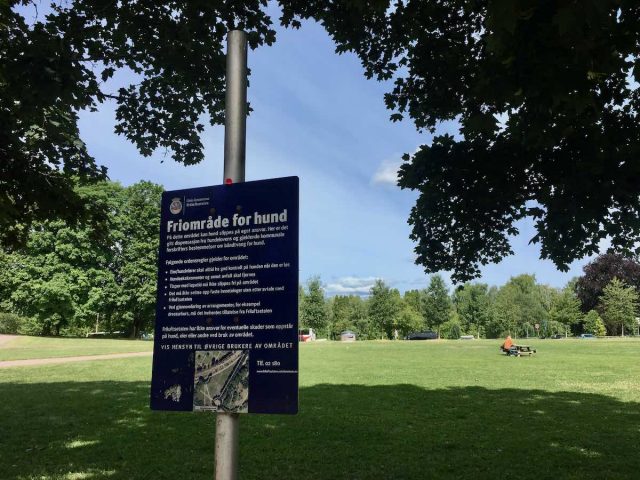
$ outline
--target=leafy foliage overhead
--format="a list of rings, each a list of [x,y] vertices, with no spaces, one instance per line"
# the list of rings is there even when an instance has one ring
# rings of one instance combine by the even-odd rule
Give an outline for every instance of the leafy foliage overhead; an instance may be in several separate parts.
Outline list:
[[[350,0],[279,0],[282,25],[297,28],[305,18],[319,21],[336,42],[337,52],[355,52],[361,60],[367,77],[395,82],[385,99],[393,121],[409,117],[419,130],[431,133],[443,122],[455,120],[461,125],[457,135],[437,135],[405,160],[398,185],[420,192],[410,216],[418,261],[429,273],[447,269],[456,283],[478,276],[482,265],[499,261],[512,252],[509,237],[519,233],[517,221],[532,217],[538,231],[530,240],[541,245],[541,255],[565,270],[573,259],[598,252],[598,241],[609,236],[613,249],[631,254],[640,235],[640,125],[637,119],[640,95],[636,87],[640,74],[640,3],[630,0],[585,0],[577,3],[552,0]],[[266,0],[194,1],[180,2],[76,0],[55,5],[51,14],[30,24],[14,6],[32,1],[10,2],[0,12],[0,153],[9,160],[0,164],[1,225],[9,225],[23,214],[42,219],[52,214],[74,216],[79,206],[69,187],[69,175],[91,180],[106,174],[92,160],[78,134],[76,113],[111,98],[116,103],[117,132],[129,138],[145,156],[166,147],[177,161],[192,165],[203,158],[199,135],[205,114],[213,124],[222,122],[224,95],[224,38],[228,28],[246,29],[251,48],[273,43],[275,34]],[[109,81],[120,69],[134,72],[140,81],[109,92]]]
[[[410,2],[398,11],[399,43],[407,74],[399,79],[393,92],[386,97],[390,107],[413,118],[419,128],[433,130],[438,121],[457,119],[461,123],[460,137],[445,135],[435,137],[431,145],[423,145],[402,168],[400,186],[421,192],[410,218],[420,263],[429,271],[453,270],[455,279],[464,280],[479,274],[479,265],[498,261],[512,252],[508,236],[518,234],[517,221],[532,216],[538,232],[530,241],[541,244],[541,257],[551,259],[564,271],[573,259],[598,252],[598,241],[610,235],[614,248],[631,252],[640,234],[640,161],[640,126],[637,120],[640,98],[629,78],[640,79],[638,54],[640,6],[637,2],[591,0],[582,2],[503,0],[489,2]]]
[[[81,199],[73,190],[74,178],[87,182],[106,178],[106,169],[97,166],[80,137],[77,123],[79,111],[96,109],[100,103],[110,99],[115,102],[116,124],[115,131],[132,141],[143,155],[148,156],[157,148],[169,149],[176,161],[189,165],[203,160],[203,147],[199,137],[204,128],[201,117],[207,115],[211,124],[223,123],[224,112],[225,39],[228,29],[245,29],[251,48],[273,42],[275,33],[265,12],[266,1],[256,0],[213,2],[160,2],[149,0],[118,2],[94,0],[75,0],[53,3],[48,14],[38,13],[38,1],[11,1],[0,6],[0,197],[0,241],[10,246],[25,242],[28,225],[33,221],[58,217],[67,221],[76,220],[80,212],[100,225],[100,212],[86,212]],[[122,87],[110,81],[118,71],[131,71],[138,80]]]
[[[412,155],[406,155],[398,185],[421,193],[410,216],[418,259],[428,272],[453,271],[453,280],[463,281],[479,275],[479,266],[499,260],[512,253],[509,236],[519,234],[517,221],[529,216],[535,221],[537,232],[530,241],[541,244],[541,257],[551,259],[564,271],[572,260],[598,252],[598,242],[609,235],[614,249],[629,253],[640,235],[640,125],[637,120],[640,96],[635,84],[640,78],[640,3],[622,0],[589,0],[578,2],[560,2],[553,0],[505,0],[477,1],[461,0],[374,2],[288,1],[286,12],[320,19],[337,42],[339,50],[354,50],[360,57],[368,75],[382,79],[395,78],[394,88],[385,96],[394,121],[410,116],[418,129],[432,132],[444,121],[457,120],[461,127],[458,135],[439,135]]]

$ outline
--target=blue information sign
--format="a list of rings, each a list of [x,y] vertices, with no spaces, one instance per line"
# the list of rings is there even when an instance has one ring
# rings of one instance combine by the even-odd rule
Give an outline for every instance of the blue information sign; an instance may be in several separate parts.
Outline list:
[[[298,224],[299,184],[297,176],[275,179],[164,192],[162,198],[158,288],[151,394],[151,408],[156,410],[294,414],[298,411]]]

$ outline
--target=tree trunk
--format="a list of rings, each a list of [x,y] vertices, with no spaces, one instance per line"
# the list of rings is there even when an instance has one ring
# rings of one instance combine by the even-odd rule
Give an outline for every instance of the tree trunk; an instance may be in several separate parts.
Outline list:
[[[132,326],[131,339],[135,339],[139,338],[142,332],[142,325],[144,325],[144,318],[143,314],[139,315],[134,316],[134,318]]]
[[[132,339],[136,339],[138,335],[138,320],[136,319],[134,319],[132,327],[132,329],[130,337]]]
[[[42,336],[50,336],[51,334],[51,324],[47,321],[46,320],[42,326],[41,333]]]

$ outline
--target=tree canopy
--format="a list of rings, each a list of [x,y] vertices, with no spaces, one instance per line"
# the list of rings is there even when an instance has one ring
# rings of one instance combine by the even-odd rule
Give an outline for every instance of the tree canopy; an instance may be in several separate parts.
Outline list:
[[[488,335],[498,335],[498,332],[513,334],[518,331],[533,333],[534,324],[544,324],[549,318],[548,306],[545,301],[545,286],[537,284],[534,275],[522,274],[512,278],[503,286],[499,289],[492,304],[492,318],[487,327]]]
[[[609,237],[613,249],[630,254],[640,234],[640,125],[637,121],[640,98],[636,85],[640,77],[640,3],[627,0],[587,0],[575,3],[546,0],[445,0],[430,2],[418,0],[376,1],[279,0],[281,25],[297,28],[305,18],[319,21],[335,41],[338,53],[352,51],[360,58],[366,77],[394,81],[385,99],[393,120],[410,119],[419,130],[432,135],[443,122],[458,121],[458,133],[424,137],[425,141],[401,168],[399,186],[420,192],[410,216],[418,261],[429,272],[448,270],[456,283],[478,276],[481,266],[512,254],[509,237],[519,233],[518,220],[533,218],[537,231],[530,241],[541,244],[541,254],[564,270],[572,260],[597,252],[600,240]],[[77,126],[78,113],[110,99],[116,103],[116,132],[130,139],[144,156],[159,148],[168,149],[175,160],[189,165],[203,160],[203,117],[213,124],[221,123],[224,104],[224,37],[230,28],[246,29],[251,49],[274,43],[273,9],[266,0],[233,0],[222,2],[180,2],[75,0],[54,5],[48,14],[27,20],[23,5],[36,5],[35,1],[8,2],[0,11],[0,154],[7,160],[0,163],[0,225],[4,244],[20,241],[25,235],[15,228],[18,217],[24,222],[58,216],[70,219],[89,215],[71,188],[71,176],[87,182],[104,176],[81,140]],[[137,78],[131,85],[114,86],[113,78],[119,70],[132,71]]]
[[[326,330],[328,326],[329,316],[328,307],[325,300],[325,292],[321,281],[318,276],[313,276],[307,282],[307,291],[303,292],[302,301],[300,307],[300,323],[306,327],[314,329],[319,334],[326,334]]]
[[[345,296],[337,295],[331,299],[331,319],[330,326],[332,338],[338,339],[343,331],[350,330],[356,332],[359,339],[364,340],[377,337],[369,320],[366,303],[361,297],[353,295]]]
[[[636,119],[640,103],[637,83],[640,78],[640,3],[626,0],[589,0],[578,2],[557,2],[553,0],[435,1],[406,0],[395,2],[332,2],[307,0],[286,3],[285,18],[318,18],[337,42],[338,51],[354,51],[361,59],[367,76],[394,80],[394,88],[384,97],[395,121],[408,116],[419,130],[434,133],[442,122],[455,120],[461,125],[457,135],[438,135],[411,155],[405,155],[398,185],[420,192],[410,216],[418,261],[428,272],[453,271],[452,280],[463,281],[480,275],[480,266],[497,261],[512,253],[509,236],[519,234],[518,220],[532,218],[537,230],[530,242],[541,244],[541,258],[550,259],[563,271],[572,260],[598,252],[599,241],[609,236],[613,249],[631,254],[640,235],[640,126]]]
[[[98,241],[94,238],[90,228],[81,228],[58,219],[35,223],[30,227],[26,246],[19,251],[8,253],[0,251],[0,310],[19,313],[30,321],[21,333],[50,335],[64,333],[83,334],[93,329],[98,317],[102,329],[106,331],[121,331],[135,337],[152,327],[155,315],[161,186],[143,181],[125,188],[117,183],[100,182],[91,186],[77,187],[75,191],[86,204],[97,204],[109,213],[109,237]]]
[[[615,277],[603,290],[603,294],[601,298],[602,309],[603,313],[602,318],[609,332],[614,335],[620,333],[624,334],[626,328],[627,334],[632,334],[636,326],[636,317],[638,309],[638,292],[632,287],[627,285]]]
[[[602,337],[606,335],[606,328],[604,323],[596,310],[591,310],[584,316],[584,331],[591,334]]]
[[[389,340],[394,338],[394,332],[398,327],[398,322],[403,310],[402,299],[397,289],[392,289],[381,279],[377,279],[370,290],[370,296],[368,304],[368,313],[373,327],[379,332],[383,332]],[[406,316],[403,320],[407,320]]]
[[[572,286],[568,286],[568,287],[553,295],[549,315],[550,320],[562,324],[565,328],[565,333],[567,333],[571,327],[580,323],[583,318],[580,308],[580,302],[576,295]]]
[[[584,274],[578,278],[575,287],[577,295],[581,302],[583,312],[587,312],[598,307],[599,301],[605,287],[615,278],[624,282],[640,291],[640,264],[637,260],[614,254],[605,254],[599,256],[583,267]]]
[[[495,262],[512,253],[509,236],[519,233],[517,221],[529,216],[538,230],[530,242],[541,244],[541,256],[565,271],[572,260],[598,252],[598,242],[608,236],[612,241],[612,247],[628,253],[634,251],[639,234],[640,126],[636,119],[640,101],[634,82],[640,79],[638,44],[640,37],[640,6],[637,2],[592,0],[580,2],[505,0],[474,2],[462,1],[410,2],[390,15],[398,26],[392,40],[384,40],[406,70],[386,100],[401,114],[411,116],[418,127],[433,131],[439,121],[457,119],[460,123],[460,136],[440,135],[411,155],[401,169],[400,185],[421,193],[410,217],[419,262],[429,271],[452,270],[454,280],[464,280],[479,275],[479,265]]]
[[[108,100],[115,102],[116,123],[115,132],[134,143],[143,156],[151,155],[157,148],[168,149],[174,160],[188,165],[200,162],[204,156],[199,134],[205,129],[201,118],[207,118],[212,125],[224,122],[225,37],[229,29],[240,28],[246,30],[251,48],[273,43],[275,34],[265,10],[267,2],[259,0],[212,2],[158,2],[151,0],[138,0],[130,2],[109,2],[86,0],[53,3],[48,13],[38,13],[38,1],[11,1],[0,6],[0,158],[0,241],[8,246],[24,243],[30,222],[56,217],[69,221],[81,215],[101,226],[101,211],[88,212],[72,187],[77,181],[92,182],[106,178],[106,170],[96,164],[81,138],[78,128],[78,111],[98,109],[98,105]],[[121,85],[111,81],[118,71],[133,72],[135,79],[131,84]]]
[[[452,312],[452,304],[444,279],[438,274],[431,276],[429,285],[425,291],[423,299],[423,308],[425,319],[425,323],[439,332],[442,325],[449,320]]]
[[[485,327],[490,317],[490,311],[489,311],[491,300],[488,293],[489,289],[488,284],[478,283],[466,283],[459,288],[454,292],[453,299],[459,318],[467,331],[475,331],[478,336],[480,331]]]

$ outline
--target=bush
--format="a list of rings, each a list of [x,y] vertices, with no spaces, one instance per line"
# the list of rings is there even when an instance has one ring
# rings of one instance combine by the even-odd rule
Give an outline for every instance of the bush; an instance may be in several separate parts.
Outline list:
[[[455,320],[450,320],[442,324],[440,331],[442,337],[448,339],[452,339],[456,340],[460,338],[462,331],[460,324]]]
[[[18,333],[25,335],[38,336],[43,335],[43,325],[36,318],[22,317],[21,322]]]
[[[25,327],[30,323],[30,319],[13,313],[0,312],[0,334],[22,334],[29,333],[25,331]]]
[[[20,328],[22,322],[22,318],[16,314],[10,313],[0,312],[0,334],[17,334]]]
[[[60,336],[75,337],[79,337],[83,338],[88,336],[89,333],[93,332],[93,328],[88,326],[79,326],[73,325],[71,326],[66,326],[60,330]]]

